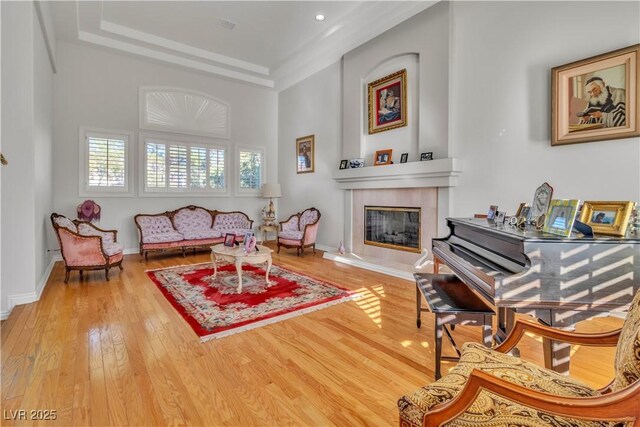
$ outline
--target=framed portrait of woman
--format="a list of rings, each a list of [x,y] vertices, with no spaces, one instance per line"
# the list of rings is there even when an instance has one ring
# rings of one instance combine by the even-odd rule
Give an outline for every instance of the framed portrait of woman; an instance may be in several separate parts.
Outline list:
[[[407,125],[406,68],[368,84],[368,106],[369,134],[372,134],[393,129]]]
[[[315,138],[314,135],[310,135],[302,137],[296,139],[296,158],[297,174],[314,172],[314,142]]]

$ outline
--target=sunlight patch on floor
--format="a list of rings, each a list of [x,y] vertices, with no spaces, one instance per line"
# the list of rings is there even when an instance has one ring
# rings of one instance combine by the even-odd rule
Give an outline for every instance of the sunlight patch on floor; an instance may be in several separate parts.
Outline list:
[[[379,328],[382,328],[381,322],[381,318],[380,299],[369,290],[368,289],[359,290],[360,296],[355,302],[367,315]]]

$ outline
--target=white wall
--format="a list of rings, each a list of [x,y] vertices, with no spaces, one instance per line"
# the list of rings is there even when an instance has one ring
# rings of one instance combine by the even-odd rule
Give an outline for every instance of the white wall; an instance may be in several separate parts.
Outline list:
[[[138,90],[140,86],[171,86],[200,91],[230,103],[231,140],[211,140],[229,144],[229,155],[235,160],[235,145],[264,147],[266,154],[266,181],[275,181],[277,176],[277,95],[274,91],[187,71],[177,67],[163,65],[102,49],[63,42],[57,44],[58,70],[54,80],[54,104],[55,110],[54,133],[54,211],[75,218],[76,206],[87,198],[78,196],[79,152],[78,130],[80,126],[130,131],[134,133],[134,188],[138,191],[139,150],[138,107]],[[261,210],[267,201],[257,197],[233,197],[233,191],[229,197],[90,197],[102,206],[100,227],[119,230],[118,239],[126,249],[138,249],[138,237],[133,218],[136,213],[158,213],[192,204],[220,210],[242,210],[259,224]]]
[[[51,260],[53,253],[46,251],[56,241],[49,218],[53,205],[53,163],[52,159],[53,145],[53,73],[43,35],[42,26],[37,24],[37,18],[34,17],[33,35],[34,39],[34,127],[34,158],[35,234],[35,264],[36,278],[40,278],[45,272]],[[37,283],[36,287],[41,286],[45,283]],[[37,293],[42,289],[36,289]]]
[[[37,299],[48,266],[46,217],[51,209],[51,169],[52,113],[52,71],[41,31],[32,2],[2,2],[2,124],[3,153],[10,162],[3,170],[1,202],[2,213],[1,234],[2,257],[0,310],[4,317],[14,304],[31,302]]]
[[[553,67],[634,44],[640,43],[640,2],[453,2],[452,127],[453,156],[463,159],[464,171],[452,195],[453,214],[459,216],[486,212],[489,205],[496,204],[512,215],[520,202],[531,203],[535,189],[545,181],[554,187],[554,198],[579,198],[583,200],[640,200],[640,142],[638,138],[587,143],[555,147],[550,147],[550,71]]]
[[[372,165],[374,152],[386,143],[386,148],[394,149],[393,158],[399,162],[400,153],[410,151],[410,161],[419,160],[419,152],[432,151],[435,159],[449,157],[448,137],[449,71],[449,21],[450,3],[442,1],[344,55],[343,64],[343,90],[342,94],[344,113],[342,150],[343,158],[354,158],[365,156],[365,165]],[[401,57],[407,54],[416,54],[418,65],[407,67],[411,71],[416,70],[419,76],[409,76],[408,82],[418,87],[408,87],[408,93],[418,93],[418,107],[408,115],[409,129],[401,128],[383,132],[373,138],[368,135],[366,116],[367,83],[376,78],[372,74],[380,65],[392,63],[394,58],[398,58],[396,72],[408,65]],[[417,132],[410,129],[417,125]]]
[[[341,63],[335,63],[307,79],[287,89],[279,94],[278,133],[278,159],[279,169],[278,180],[282,187],[283,198],[278,199],[277,217],[279,221],[286,220],[290,215],[313,206],[320,210],[322,217],[316,244],[337,248],[340,240],[344,240],[344,208],[343,193],[332,178],[333,172],[338,169],[341,157],[340,151],[341,129]],[[296,174],[296,138],[315,134],[315,173]]]

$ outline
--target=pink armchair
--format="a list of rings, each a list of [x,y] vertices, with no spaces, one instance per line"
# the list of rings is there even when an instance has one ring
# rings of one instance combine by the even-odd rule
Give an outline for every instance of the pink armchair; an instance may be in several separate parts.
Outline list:
[[[64,282],[67,284],[71,270],[79,270],[81,278],[84,270],[97,270],[104,269],[107,282],[109,279],[108,273],[110,268],[118,266],[122,271],[123,247],[117,243],[117,230],[103,230],[86,221],[72,221],[64,216],[53,213],[51,217],[52,224],[59,242],[66,272]]]
[[[321,214],[317,209],[312,207],[302,212],[293,215],[287,220],[280,223],[280,230],[277,237],[278,253],[280,252],[280,247],[283,246],[286,248],[297,248],[297,256],[304,253],[304,247],[312,247],[314,254],[317,233]]]

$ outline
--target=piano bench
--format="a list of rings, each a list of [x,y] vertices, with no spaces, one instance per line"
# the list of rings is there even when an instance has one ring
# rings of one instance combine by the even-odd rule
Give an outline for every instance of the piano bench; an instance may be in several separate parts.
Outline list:
[[[421,312],[429,311],[435,315],[435,377],[437,381],[441,376],[441,360],[454,361],[459,360],[460,352],[451,334],[449,325],[453,331],[455,324],[482,326],[483,344],[490,348],[492,344],[492,317],[494,313],[493,309],[464,283],[453,274],[442,274],[414,273],[416,283],[417,327],[421,328]],[[442,357],[442,341],[443,331],[459,356],[457,357]],[[429,308],[422,308],[422,295],[427,302]]]

